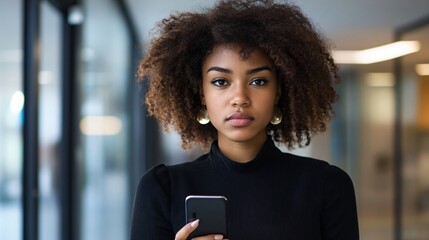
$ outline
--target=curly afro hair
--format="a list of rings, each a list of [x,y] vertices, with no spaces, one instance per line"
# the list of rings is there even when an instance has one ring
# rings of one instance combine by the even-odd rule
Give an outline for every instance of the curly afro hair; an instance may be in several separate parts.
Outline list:
[[[155,36],[150,43],[150,47],[139,65],[138,76],[140,80],[148,78],[150,82],[145,101],[150,115],[155,116],[165,131],[172,127],[181,136],[183,148],[190,148],[194,142],[204,147],[217,138],[217,131],[211,124],[201,125],[196,121],[198,113],[203,108],[200,93],[202,74],[202,64],[205,58],[216,45],[233,43],[243,46],[244,52],[258,48],[267,54],[273,61],[276,68],[282,94],[277,105],[284,115],[283,122],[278,125],[268,125],[267,130],[274,140],[284,143],[291,149],[297,144],[301,147],[309,144],[313,134],[326,131],[327,125],[333,114],[333,103],[338,99],[333,85],[339,82],[338,70],[330,53],[327,43],[297,6],[287,3],[277,3],[271,0],[221,0],[213,7],[200,12],[190,12],[176,13],[158,23]]]

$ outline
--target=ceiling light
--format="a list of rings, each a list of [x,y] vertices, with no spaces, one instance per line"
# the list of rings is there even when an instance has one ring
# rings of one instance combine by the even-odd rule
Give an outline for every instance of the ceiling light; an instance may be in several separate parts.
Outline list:
[[[16,91],[13,95],[10,102],[10,109],[13,113],[17,113],[16,114],[21,112],[23,108],[25,100],[24,94],[20,91]]]
[[[376,47],[363,50],[351,51],[353,50],[336,50],[332,51],[333,56],[336,63],[341,64],[368,64],[390,60],[396,58],[416,52],[420,50],[420,43],[417,41],[400,41]]]
[[[68,11],[68,23],[71,25],[78,25],[82,23],[84,19],[84,16],[82,8],[78,5],[76,5],[71,7],[70,7]]]
[[[421,76],[428,76],[429,74],[429,64],[417,64],[415,68],[417,74]]]

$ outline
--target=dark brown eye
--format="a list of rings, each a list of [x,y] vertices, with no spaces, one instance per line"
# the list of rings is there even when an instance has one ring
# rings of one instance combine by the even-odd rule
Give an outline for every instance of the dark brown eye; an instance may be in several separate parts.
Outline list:
[[[221,86],[225,86],[229,83],[224,79],[216,79],[210,82],[212,83],[212,84],[216,86],[223,87]]]
[[[260,78],[255,78],[257,79],[252,79],[251,83],[249,84],[259,86],[265,85],[268,81],[264,79]]]

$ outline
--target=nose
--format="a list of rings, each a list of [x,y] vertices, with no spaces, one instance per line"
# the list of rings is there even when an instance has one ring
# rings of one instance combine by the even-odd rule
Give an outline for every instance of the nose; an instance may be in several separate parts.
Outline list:
[[[231,102],[232,106],[237,107],[246,107],[250,105],[250,100],[248,92],[246,86],[242,86],[241,84],[239,85],[238,85],[233,88]]]

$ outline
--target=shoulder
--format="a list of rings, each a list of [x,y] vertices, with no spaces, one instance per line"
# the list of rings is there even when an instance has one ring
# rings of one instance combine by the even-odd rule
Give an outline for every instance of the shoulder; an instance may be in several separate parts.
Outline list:
[[[317,170],[326,175],[332,175],[340,177],[346,177],[348,176],[346,172],[340,168],[336,166],[331,164],[325,160],[308,157],[296,155],[290,153],[282,152],[280,150],[280,154],[278,155],[277,160],[284,163],[295,167],[308,169],[311,170]]]
[[[210,169],[210,159],[208,158],[208,154],[203,154],[205,155],[202,155],[196,159],[191,161],[167,166],[166,167],[170,176],[171,177],[179,175],[187,175],[189,174],[205,172]]]
[[[332,165],[328,164],[323,170],[327,182],[339,182],[347,184],[352,185],[352,181],[349,175],[342,169],[334,165]]]
[[[155,186],[159,186],[165,190],[168,190],[172,178],[179,175],[185,176],[194,172],[204,172],[205,169],[208,169],[209,163],[209,159],[207,158],[207,154],[205,154],[192,161],[171,165],[160,164],[153,167],[146,172],[142,177],[139,184],[139,188],[147,188],[149,189]]]
[[[344,198],[341,200],[346,200],[345,198],[351,201],[352,200],[354,201],[355,196],[353,183],[351,178],[345,171],[338,167],[333,165],[329,165],[323,170],[324,175],[324,179],[323,186],[325,196],[331,198]]]
[[[277,160],[277,164],[285,165],[282,169],[288,169],[296,174],[310,177],[312,179],[317,179],[317,181],[325,187],[334,187],[353,188],[352,180],[348,174],[342,169],[323,160],[308,157],[300,156],[288,153],[281,152],[280,156]]]
[[[139,184],[152,184],[157,182],[160,183],[165,182],[170,176],[172,174],[179,172],[183,172],[191,170],[196,170],[206,166],[208,162],[207,154],[205,154],[192,161],[171,165],[159,164],[149,169],[142,177]]]
[[[306,172],[310,172],[312,173],[317,172],[322,175],[325,169],[330,167],[331,165],[326,161],[318,159],[303,156],[295,155],[290,153],[280,152],[280,153],[276,159],[277,160],[277,164],[281,164],[286,165],[285,167],[295,171]]]
[[[155,166],[150,169],[142,176],[138,185],[138,192],[147,191],[147,192],[151,192],[155,189],[166,191],[168,190],[170,183],[169,175],[167,166],[164,165],[164,164],[160,164]]]
[[[342,169],[325,161],[321,160],[284,153],[282,156],[284,162],[288,162],[289,166],[297,172],[297,178],[303,182],[308,184],[307,187],[312,190],[312,198],[317,199],[321,208],[322,229],[323,239],[359,239],[358,221],[355,192],[351,177]]]

